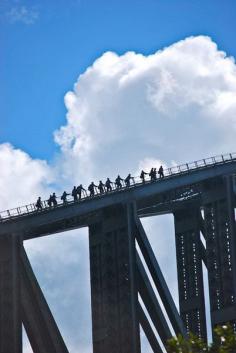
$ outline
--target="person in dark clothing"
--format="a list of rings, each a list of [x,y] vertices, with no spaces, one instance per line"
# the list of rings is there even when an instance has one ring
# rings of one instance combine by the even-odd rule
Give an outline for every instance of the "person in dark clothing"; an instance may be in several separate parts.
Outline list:
[[[125,181],[126,187],[129,187],[130,185],[130,181],[132,178],[134,182],[134,178],[131,176],[130,172],[127,177],[126,177],[124,181]]]
[[[154,168],[151,168],[149,175],[150,176],[150,180],[153,181],[154,179],[153,180],[154,173],[153,175]]]
[[[75,203],[78,199],[77,189],[75,185],[72,190],[71,195],[73,196],[74,200]]]
[[[122,186],[121,181],[125,180],[121,178],[119,174],[115,180],[115,184],[117,189],[122,188]]]
[[[81,183],[77,188],[76,191],[77,189],[77,193],[79,197],[79,199],[80,201],[82,196],[82,192],[83,190],[86,194],[86,191],[83,187]]]
[[[98,187],[98,189],[100,193],[100,194],[104,193],[104,190],[105,184],[100,180]]]
[[[105,183],[106,190],[107,192],[112,191],[112,186],[111,185],[112,183],[108,177]]]
[[[42,208],[42,204],[41,197],[38,197],[37,201],[35,205],[37,209],[38,210],[42,210],[43,206]]]
[[[90,192],[90,196],[94,196],[95,194],[95,187],[99,187],[95,185],[94,182],[91,182],[91,183],[88,188],[89,192]]]
[[[61,199],[63,202],[63,204],[66,204],[67,202],[67,197],[69,194],[65,191],[64,191],[61,197]]]
[[[157,172],[155,167],[153,170],[153,177],[155,181],[157,178]]]
[[[156,180],[156,176],[157,172],[156,173],[156,168],[151,168],[151,170],[149,174],[151,181],[155,181]]]
[[[51,201],[54,207],[58,206],[57,205],[56,195],[55,192],[54,192],[51,197]]]
[[[53,202],[52,199],[52,195],[50,195],[49,199],[47,201],[48,206],[51,207]]]
[[[141,181],[142,179],[142,183],[145,183],[145,175],[148,175],[148,173],[147,173],[142,170],[140,176]]]
[[[158,171],[159,176],[160,178],[164,178],[164,173],[163,166],[161,165]]]

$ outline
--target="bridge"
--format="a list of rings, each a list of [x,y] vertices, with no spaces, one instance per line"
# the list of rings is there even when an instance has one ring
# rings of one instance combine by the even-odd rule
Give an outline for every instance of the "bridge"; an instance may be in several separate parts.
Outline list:
[[[0,353],[22,353],[22,322],[24,326],[34,353],[64,353],[68,351],[45,298],[34,274],[23,245],[25,240],[84,227],[89,227],[90,270],[91,288],[93,353],[141,353],[140,326],[141,326],[154,352],[165,352],[166,342],[172,335],[171,331],[186,336],[191,332],[207,341],[205,298],[203,283],[203,262],[207,268],[209,288],[211,325],[213,329],[216,325],[230,322],[236,332],[236,259],[235,196],[236,154],[228,154],[209,158],[165,169],[165,178],[143,183],[139,178],[135,178],[133,185],[91,197],[85,196],[77,202],[70,200],[66,203],[60,203],[55,207],[49,207],[45,201],[40,211],[32,204],[0,212]],[[140,219],[163,214],[173,214],[174,219],[179,299],[179,310],[177,309]]]

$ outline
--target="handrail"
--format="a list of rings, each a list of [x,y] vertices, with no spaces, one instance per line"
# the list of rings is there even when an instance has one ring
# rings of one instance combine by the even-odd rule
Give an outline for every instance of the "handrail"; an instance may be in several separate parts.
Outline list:
[[[124,186],[118,189],[113,187],[111,191],[105,192],[101,194],[97,192],[94,196],[88,196],[85,191],[83,195],[80,200],[76,201],[72,200],[71,198],[65,203],[59,201],[56,206],[49,207],[46,200],[42,201],[43,210],[37,210],[35,203],[33,203],[0,212],[0,222],[6,221],[8,220],[17,218],[31,214],[48,211],[60,207],[64,207],[71,204],[79,202],[83,202],[89,199],[93,199],[97,197],[101,197],[109,193],[120,192],[127,189],[142,185],[144,184],[140,177],[132,177],[133,183],[128,187]],[[145,184],[153,183],[154,182],[158,182],[184,174],[188,174],[195,170],[204,169],[211,167],[211,166],[225,164],[236,161],[236,153],[228,153],[230,154],[220,155],[175,166],[164,169],[164,178],[160,178],[153,181],[149,180],[145,180]]]

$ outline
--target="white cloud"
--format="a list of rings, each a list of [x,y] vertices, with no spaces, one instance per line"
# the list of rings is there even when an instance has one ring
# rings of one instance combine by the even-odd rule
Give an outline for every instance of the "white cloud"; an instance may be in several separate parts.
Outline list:
[[[16,5],[18,6],[14,6],[8,11],[7,11],[5,15],[7,19],[8,19],[10,23],[15,23],[19,22],[27,25],[31,25],[35,23],[38,19],[39,15],[39,12],[33,7],[28,7],[24,5]]]
[[[189,38],[148,56],[131,52],[119,56],[115,53],[107,52],[99,58],[80,76],[74,86],[74,90],[66,94],[67,123],[55,133],[55,140],[62,150],[52,167],[43,161],[33,160],[23,152],[5,144],[0,146],[0,157],[1,173],[0,177],[1,209],[33,200],[40,194],[47,195],[50,189],[50,183],[57,174],[57,189],[82,182],[86,185],[92,180],[96,181],[109,176],[113,178],[120,172],[122,176],[143,168],[149,168],[154,165],[179,163],[235,150],[236,117],[236,67],[233,59],[228,57],[208,37],[201,36]],[[88,278],[89,274],[88,265],[83,265],[82,253],[88,248],[84,237],[80,246],[77,238],[64,236],[51,239],[42,239],[28,243],[27,248],[33,264],[55,313],[59,310],[60,301],[72,313],[75,305],[73,297],[78,289],[68,283],[79,274],[81,287],[89,294]],[[175,274],[167,263],[169,258],[171,237],[174,231],[169,218],[164,218],[157,222],[153,220],[144,224],[159,257],[161,266],[169,281],[173,292],[176,298]],[[61,325],[70,339],[70,347],[77,347],[81,341],[75,333],[77,327],[74,320],[70,324],[66,314],[56,314]],[[78,307],[85,329],[83,347],[89,351],[89,325],[85,292],[80,292]],[[56,289],[58,284],[56,277],[58,272],[65,287]],[[43,266],[47,257],[47,272]],[[164,232],[169,228],[168,237]],[[71,254],[70,260],[65,256]],[[156,230],[162,237],[156,235]],[[70,299],[66,293],[71,293]]]
[[[1,210],[6,209],[28,203],[35,202],[37,197],[41,195],[46,197],[50,189],[50,184],[53,180],[53,173],[46,161],[32,159],[29,155],[22,151],[14,148],[10,144],[6,143],[0,145],[0,163],[1,167],[0,180],[0,192],[1,196],[0,203]]]
[[[209,37],[200,36],[188,38],[152,55],[146,56],[132,52],[127,53],[121,56],[111,52],[107,52],[98,59],[78,78],[73,91],[66,93],[65,102],[68,110],[67,117],[67,124],[55,133],[55,139],[62,149],[64,158],[72,164],[68,174],[82,176],[88,173],[94,178],[99,174],[102,178],[107,174],[116,174],[119,170],[126,173],[130,170],[136,170],[139,161],[148,158],[165,160],[169,165],[172,159],[179,162],[230,151],[235,148],[235,137],[236,123],[235,118],[236,70],[234,60],[218,50],[216,45]]]

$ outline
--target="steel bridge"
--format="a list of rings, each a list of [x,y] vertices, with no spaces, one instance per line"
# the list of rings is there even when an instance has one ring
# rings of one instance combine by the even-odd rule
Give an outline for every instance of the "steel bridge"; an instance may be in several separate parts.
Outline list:
[[[208,275],[211,324],[213,328],[217,325],[230,322],[236,331],[236,259],[235,196],[236,154],[230,154],[205,159],[166,169],[164,179],[142,183],[137,177],[133,185],[92,197],[85,196],[82,200],[49,208],[45,202],[42,211],[37,211],[34,204],[0,212],[0,353],[22,353],[22,322],[24,326],[34,353],[64,353],[68,351],[35,276],[23,246],[25,240],[83,227],[89,228],[93,347],[94,353],[140,353],[140,325],[155,353],[165,352],[166,341],[172,336],[172,332],[186,336],[190,331],[205,340],[207,339],[205,301],[203,281],[203,262],[206,267]],[[172,213],[174,217],[179,299],[179,311],[177,309],[141,222],[139,218]]]

